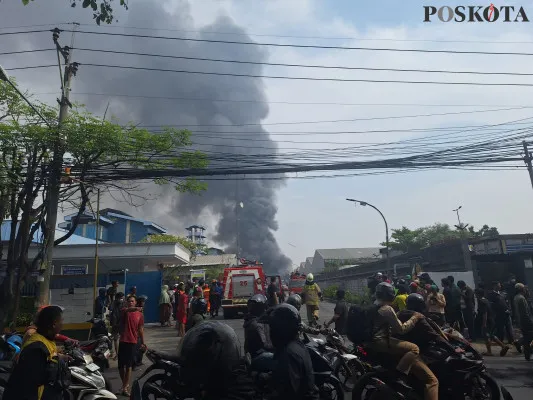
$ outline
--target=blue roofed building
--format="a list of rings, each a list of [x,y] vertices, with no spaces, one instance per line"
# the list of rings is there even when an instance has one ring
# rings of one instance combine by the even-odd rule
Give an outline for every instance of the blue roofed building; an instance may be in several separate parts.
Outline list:
[[[95,239],[83,237],[73,234],[66,240],[59,245],[61,245],[95,244]],[[10,239],[12,221],[10,220],[4,220],[1,225],[1,240],[6,242]],[[42,231],[39,227],[33,236],[32,243],[42,243],[43,239]],[[57,228],[55,234],[56,239],[60,238],[66,234],[67,230]]]
[[[167,233],[166,229],[152,222],[137,218],[116,209],[107,208],[100,211],[100,227],[98,237],[100,241],[110,243],[138,243],[148,236]],[[85,212],[79,218],[75,234],[82,237],[92,239],[96,239],[96,215],[90,212]],[[64,221],[57,226],[68,231],[75,221],[78,213],[64,216]]]

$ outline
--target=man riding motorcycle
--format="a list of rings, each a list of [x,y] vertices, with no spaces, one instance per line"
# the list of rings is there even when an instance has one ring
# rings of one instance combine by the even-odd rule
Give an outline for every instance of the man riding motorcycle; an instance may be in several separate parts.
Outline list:
[[[249,299],[248,304],[248,314],[245,316],[243,325],[245,338],[244,345],[245,352],[250,354],[251,358],[251,366],[253,370],[270,371],[274,368],[273,357],[273,353],[274,349],[270,339],[269,325],[258,320],[265,312],[267,308],[267,298],[262,294],[256,294]]]
[[[399,360],[396,368],[397,373],[408,375],[410,372],[425,383],[424,394],[424,400],[438,400],[438,381],[434,374],[423,361],[419,358],[419,347],[413,343],[401,340],[391,337],[391,333],[395,335],[400,335],[405,334],[412,330],[418,321],[425,317],[416,311],[406,322],[402,323],[398,318],[391,305],[395,297],[394,288],[391,284],[383,282],[376,286],[376,290],[375,294],[376,298],[375,304],[377,308],[373,318],[373,326],[372,339],[367,348],[378,353],[383,353],[395,357]]]
[[[204,298],[194,298],[191,303],[191,314],[187,320],[186,327],[186,332],[187,332],[199,324],[204,322],[205,318],[205,314],[207,313],[207,303]]]
[[[319,400],[319,395],[314,380],[312,362],[308,351],[302,343],[298,339],[301,322],[301,318],[297,309],[289,304],[285,303],[271,309],[272,310],[269,314],[269,323],[272,342],[275,348],[275,356],[276,366],[273,371],[272,380],[276,400],[294,399],[295,400]]]
[[[435,330],[427,318],[423,318],[418,321],[413,329],[402,335],[397,335],[398,338],[416,344],[422,351],[428,347],[433,342],[439,342],[447,344],[450,348],[451,351],[455,351],[455,349],[442,334]],[[398,319],[403,323],[407,322],[415,313],[425,314],[426,310],[426,303],[422,295],[416,293],[412,293],[407,297],[406,304],[406,309],[398,313]]]

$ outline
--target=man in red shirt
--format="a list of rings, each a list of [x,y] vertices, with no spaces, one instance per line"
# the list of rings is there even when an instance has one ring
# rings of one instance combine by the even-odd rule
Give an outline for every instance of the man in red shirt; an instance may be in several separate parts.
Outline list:
[[[141,308],[136,307],[136,298],[133,296],[129,296],[126,302],[126,307],[122,311],[120,331],[120,340],[118,352],[118,364],[119,372],[122,382],[122,395],[130,397],[129,387],[136,346],[140,336],[141,342],[141,347],[144,351],[146,348],[144,341],[144,319]]]

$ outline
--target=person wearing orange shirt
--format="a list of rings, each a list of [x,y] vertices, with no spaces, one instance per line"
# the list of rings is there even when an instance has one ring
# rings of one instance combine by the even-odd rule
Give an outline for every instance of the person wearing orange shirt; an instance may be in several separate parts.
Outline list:
[[[207,304],[207,313],[211,312],[210,311],[210,289],[208,284],[204,284],[203,291],[203,295],[205,300]]]

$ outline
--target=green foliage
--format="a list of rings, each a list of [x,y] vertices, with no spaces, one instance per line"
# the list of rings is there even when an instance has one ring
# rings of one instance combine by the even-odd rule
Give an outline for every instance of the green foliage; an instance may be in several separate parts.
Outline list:
[[[389,247],[394,250],[398,250],[406,253],[410,251],[417,251],[421,249],[443,241],[461,238],[474,238],[491,237],[499,234],[497,228],[484,225],[481,229],[476,231],[474,227],[470,226],[468,230],[462,231],[458,229],[452,229],[448,224],[437,223],[427,227],[419,228],[412,230],[404,226],[399,229],[392,229],[391,239]]]
[[[27,105],[7,82],[0,81],[0,181],[0,223],[11,217],[13,230],[0,239],[0,259],[5,259],[7,263],[6,277],[0,284],[0,328],[21,310],[19,293],[30,273],[44,266],[44,246],[39,247],[36,257],[29,259],[28,252],[34,235],[40,227],[44,243],[49,240],[53,227],[48,224],[46,187],[50,175],[61,167],[54,162],[54,152],[58,138],[62,138],[59,152],[63,157],[64,170],[60,182],[59,208],[82,213],[90,206],[90,199],[98,189],[109,191],[115,199],[118,191],[124,200],[136,205],[136,199],[146,200],[141,190],[130,182],[106,179],[106,173],[128,169],[172,169],[205,168],[208,164],[206,156],[199,152],[186,150],[191,143],[191,134],[188,130],[167,129],[161,133],[154,133],[129,125],[124,127],[113,121],[104,120],[88,112],[80,105],[75,105],[61,126],[60,133],[54,125],[58,118],[58,110],[32,99],[33,104],[49,123],[45,125],[39,115]],[[158,184],[173,184],[179,192],[196,193],[205,189],[206,185],[191,178],[183,180],[158,180]],[[58,245],[72,235],[76,227],[77,221],[65,235],[54,240],[54,245]],[[17,268],[19,272],[18,278],[11,279]]]
[[[93,18],[99,26],[102,22],[109,24],[113,22],[114,18],[113,14],[114,10],[112,6],[114,0],[68,0],[71,7],[76,7],[79,2],[83,8],[89,8],[93,13]],[[128,8],[128,0],[119,0],[119,4],[127,10]],[[22,0],[23,5],[27,6],[30,2],[30,0]],[[32,2],[35,0],[31,0]],[[40,0],[45,1],[47,0]]]
[[[159,234],[157,235],[149,235],[142,240],[142,242],[149,243],[179,243],[193,254],[197,254],[202,253],[207,251],[207,245],[198,245],[187,239],[187,238],[169,234]]]
[[[33,323],[34,315],[33,313],[23,313],[25,312],[18,314],[15,321],[15,326],[18,327],[26,327],[32,324]]]
[[[345,301],[351,304],[355,304],[370,303],[370,296],[367,290],[364,295],[349,292],[351,291],[346,291],[345,296]],[[336,301],[336,293],[338,289],[338,285],[332,285],[323,290],[323,296],[328,299],[332,301]]]

